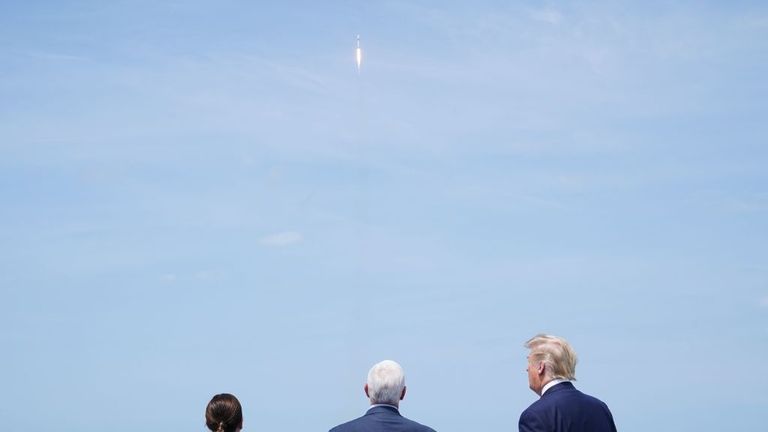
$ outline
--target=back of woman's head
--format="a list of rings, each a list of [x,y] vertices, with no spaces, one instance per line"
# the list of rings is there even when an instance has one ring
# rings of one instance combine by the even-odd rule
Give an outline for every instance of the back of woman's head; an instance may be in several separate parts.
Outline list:
[[[234,395],[224,393],[215,395],[208,404],[205,415],[207,427],[213,432],[234,432],[241,428],[243,419],[241,406],[238,400]]]

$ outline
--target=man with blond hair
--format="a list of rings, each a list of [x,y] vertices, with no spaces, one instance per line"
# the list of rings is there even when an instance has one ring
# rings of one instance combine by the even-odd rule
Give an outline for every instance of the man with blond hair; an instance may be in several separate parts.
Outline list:
[[[530,388],[541,397],[521,414],[518,427],[520,432],[617,432],[612,415],[606,404],[596,398],[578,391],[571,382],[575,380],[576,353],[565,339],[551,335],[539,334],[528,340],[524,346],[530,350],[527,369]]]
[[[406,392],[404,373],[402,367],[396,362],[389,360],[385,360],[373,366],[368,373],[367,381],[364,387],[364,391],[370,402],[370,406],[365,415],[356,419],[332,428],[330,432],[436,432],[432,429],[401,416],[399,412],[399,402],[404,399]]]

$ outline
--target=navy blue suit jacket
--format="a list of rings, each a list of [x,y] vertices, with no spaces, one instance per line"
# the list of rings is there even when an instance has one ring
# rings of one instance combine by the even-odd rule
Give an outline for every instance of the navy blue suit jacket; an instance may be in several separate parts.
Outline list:
[[[606,404],[596,398],[585,394],[579,391],[569,382],[564,382],[555,385],[546,391],[542,397],[527,408],[521,415],[519,421],[519,432],[613,432],[617,431],[612,415]]]
[[[333,428],[329,432],[435,432],[432,428],[425,426],[401,416],[399,412],[395,407],[387,406],[377,406],[369,409],[364,416],[358,418]]]

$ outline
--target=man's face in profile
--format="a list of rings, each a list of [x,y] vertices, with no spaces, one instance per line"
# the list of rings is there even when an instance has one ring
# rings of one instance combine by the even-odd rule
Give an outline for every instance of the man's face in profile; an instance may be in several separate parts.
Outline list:
[[[539,362],[535,361],[529,353],[527,360],[527,366],[526,371],[528,372],[529,388],[535,392],[535,393],[540,394],[541,387],[541,380],[540,376],[538,372]]]

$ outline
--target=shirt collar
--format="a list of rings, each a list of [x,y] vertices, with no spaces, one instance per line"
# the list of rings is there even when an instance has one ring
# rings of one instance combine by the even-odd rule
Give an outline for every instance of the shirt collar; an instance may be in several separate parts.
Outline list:
[[[394,408],[394,409],[399,411],[399,409],[397,406],[389,404],[373,404],[368,408],[368,412],[369,411],[374,408],[379,407],[385,407]]]
[[[553,379],[553,380],[544,385],[541,392],[542,397],[545,393],[547,391],[554,386],[561,383],[565,382],[569,382],[569,380],[561,379]]]

